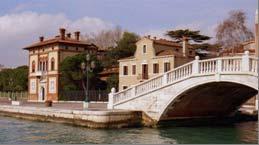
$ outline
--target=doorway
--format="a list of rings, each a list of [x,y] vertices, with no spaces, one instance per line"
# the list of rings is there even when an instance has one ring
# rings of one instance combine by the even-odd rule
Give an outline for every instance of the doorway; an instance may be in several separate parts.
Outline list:
[[[147,64],[143,64],[142,67],[142,79],[148,79],[148,65]]]

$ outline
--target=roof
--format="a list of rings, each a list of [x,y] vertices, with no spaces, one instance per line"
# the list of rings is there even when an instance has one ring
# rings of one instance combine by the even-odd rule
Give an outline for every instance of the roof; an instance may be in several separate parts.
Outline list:
[[[113,67],[111,68],[106,68],[101,72],[98,74],[102,76],[106,75],[115,74],[119,73],[119,68],[117,67]]]
[[[242,45],[247,45],[252,43],[256,43],[255,42],[254,38],[253,40],[249,40],[242,43]]]
[[[123,60],[134,59],[136,57],[134,56],[129,56],[131,57],[125,57],[118,60]]]
[[[176,52],[171,49],[164,49],[166,50],[162,50],[158,52],[156,52],[156,56],[164,56],[169,55],[180,56],[184,55],[182,53]]]
[[[41,42],[37,42],[31,45],[24,48],[22,48],[27,50],[38,47],[47,45],[56,43],[60,43],[71,44],[76,45],[87,46],[91,46],[94,48],[92,49],[97,49],[97,46],[96,45],[87,43],[83,41],[81,41],[74,39],[66,37],[64,38],[66,39],[61,39],[61,37],[60,36],[56,36],[55,38],[45,40]]]
[[[233,50],[235,54],[236,53],[244,53],[246,51],[250,51],[248,52],[254,53],[255,51],[255,49],[252,49],[246,50],[242,47],[238,47],[240,48],[237,48]],[[228,54],[232,53],[232,49],[227,49],[223,50],[222,54],[225,55],[223,54]]]
[[[164,45],[178,47],[182,47],[182,45],[176,42],[167,40],[165,39],[161,39],[155,40],[157,39],[150,39],[153,40],[153,41],[155,44]]]

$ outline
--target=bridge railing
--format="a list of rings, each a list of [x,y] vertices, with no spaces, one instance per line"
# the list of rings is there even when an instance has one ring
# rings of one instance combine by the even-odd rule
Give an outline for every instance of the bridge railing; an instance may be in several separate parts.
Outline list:
[[[258,64],[258,59],[256,58],[250,58],[250,59],[249,63],[250,61],[249,67],[249,71],[253,72],[257,72],[258,70],[258,66],[257,62]]]
[[[242,71],[242,57],[228,57],[226,58],[221,58],[222,60],[222,72],[238,72]]]
[[[245,52],[244,56],[224,57],[205,60],[199,60],[199,57],[196,57],[194,61],[191,62],[181,66],[163,74],[150,79],[124,90],[117,93],[116,94],[114,90],[110,98],[109,99],[113,100],[113,104],[119,103],[121,102],[149,92],[156,89],[164,86],[178,81],[189,77],[193,75],[203,75],[219,73],[226,73],[231,72],[229,73],[238,72],[250,72],[254,73],[257,72],[257,67],[258,59],[257,59],[253,57],[249,56],[249,52]]]
[[[166,84],[175,82],[176,81],[180,80],[189,76],[192,75],[193,69],[193,62],[189,62],[191,63],[188,63],[177,68],[172,70],[165,74],[167,76],[165,76],[167,79]]]

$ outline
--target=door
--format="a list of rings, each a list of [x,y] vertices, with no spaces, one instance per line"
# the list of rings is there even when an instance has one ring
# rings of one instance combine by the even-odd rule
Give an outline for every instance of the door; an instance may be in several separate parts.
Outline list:
[[[43,86],[41,89],[41,94],[43,102],[45,99],[45,88]]]
[[[40,90],[39,93],[39,101],[44,101],[46,96],[46,91],[44,86],[41,86],[39,90]]]
[[[148,79],[148,65],[147,64],[143,64],[142,67],[142,79]]]

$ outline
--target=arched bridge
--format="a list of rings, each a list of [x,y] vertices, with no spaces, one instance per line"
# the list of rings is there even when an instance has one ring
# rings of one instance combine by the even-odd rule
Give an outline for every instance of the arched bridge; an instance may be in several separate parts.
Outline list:
[[[258,69],[257,67],[258,59],[249,55],[249,53],[245,52],[244,56],[226,57],[204,60],[200,60],[197,56],[194,61],[174,69],[161,75],[155,77],[117,93],[113,90],[109,95],[108,109],[140,110],[145,112],[148,116],[157,121],[164,120],[181,118],[202,117],[210,117],[230,115],[234,112],[246,101],[258,93]]]

